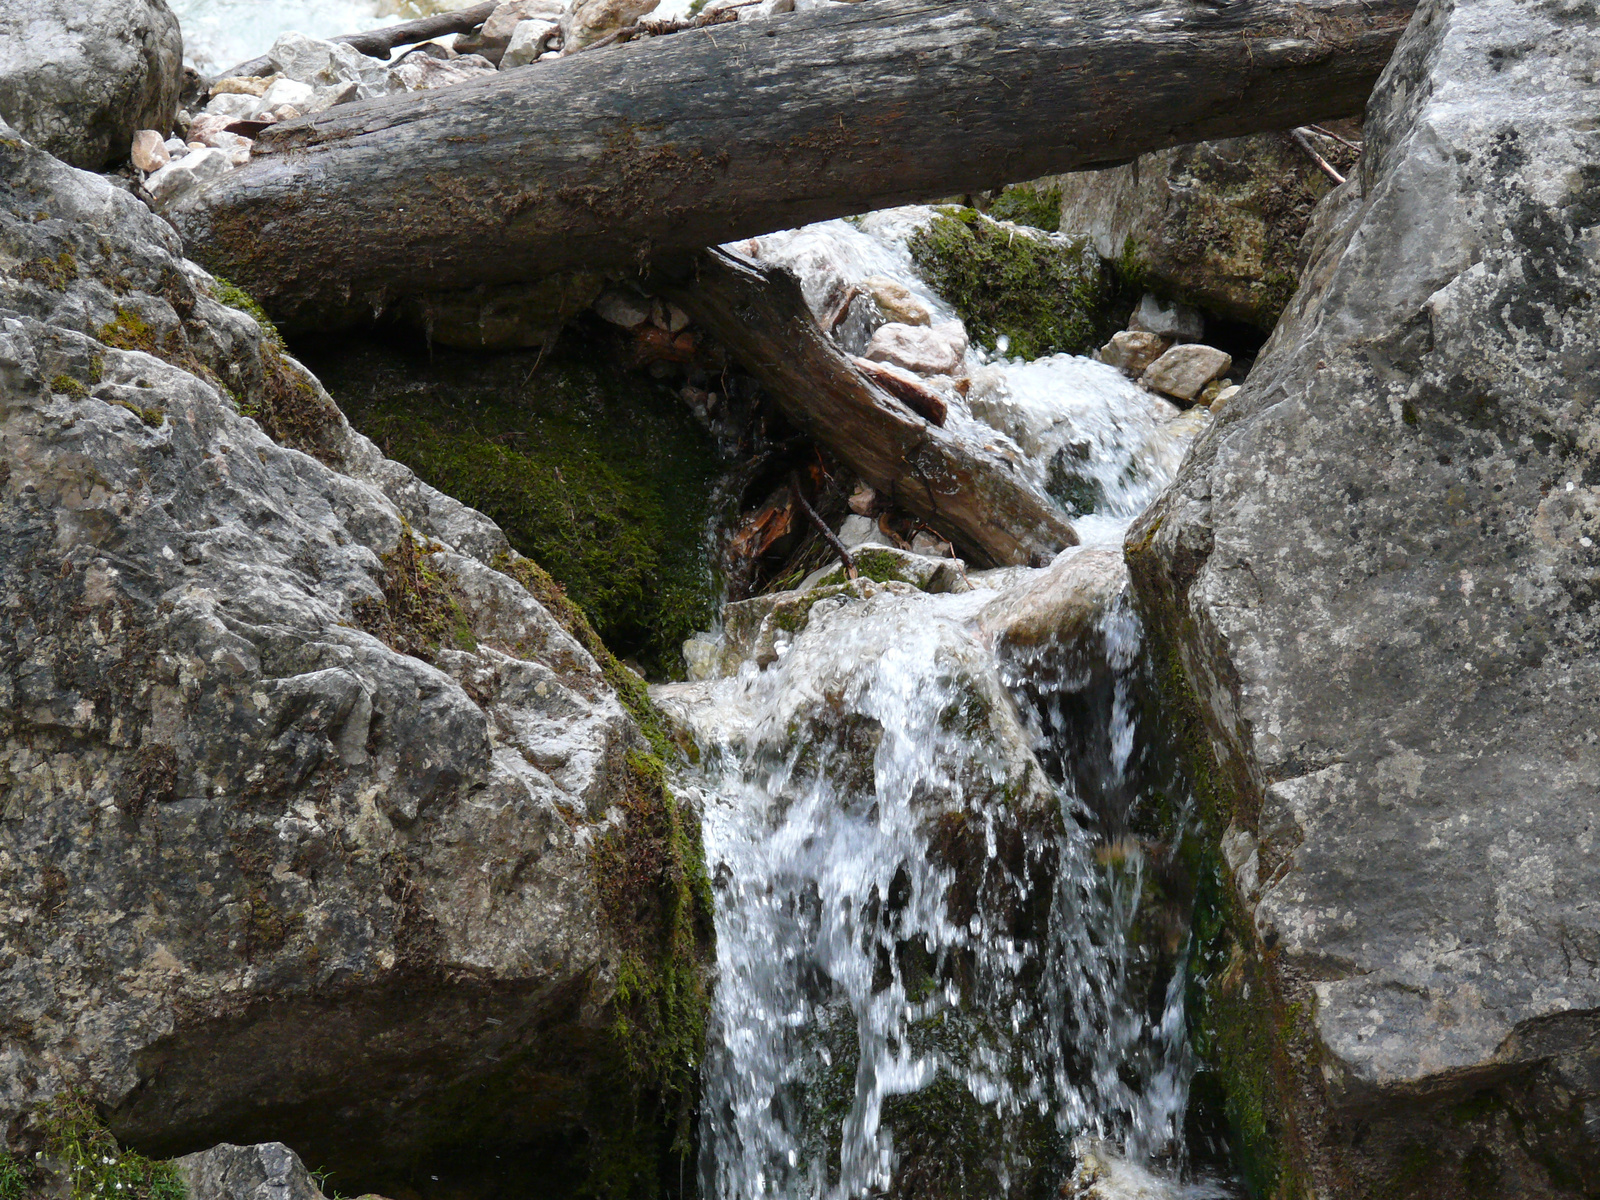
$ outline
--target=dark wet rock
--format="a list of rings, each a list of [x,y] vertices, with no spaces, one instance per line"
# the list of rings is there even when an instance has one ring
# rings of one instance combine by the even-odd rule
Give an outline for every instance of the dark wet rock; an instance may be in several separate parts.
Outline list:
[[[598,1154],[654,1165],[687,1119],[655,1102],[692,1084],[710,929],[697,871],[697,828],[664,788],[652,710],[557,587],[485,517],[427,486],[350,429],[319,385],[243,307],[250,301],[183,259],[171,228],[105,179],[69,168],[0,129],[0,605],[0,1123],[14,1139],[41,1108],[72,1088],[107,1114],[118,1138],[154,1157],[277,1139],[353,1184],[373,1185],[424,1162],[445,1176],[453,1149],[493,1146],[576,1189]]]
[[[1247,1162],[1263,1188],[1315,1181],[1318,1196],[1589,1196],[1600,1174],[1600,919],[1594,906],[1600,790],[1600,308],[1597,28],[1589,7],[1504,0],[1433,0],[1421,7],[1371,102],[1361,173],[1319,208],[1304,282],[1243,389],[1224,404],[1173,486],[1129,533],[1128,554],[1173,701],[1186,708],[1220,874],[1196,960],[1208,984],[1194,1009],[1200,1047],[1216,1061]]]
[[[0,9],[0,117],[39,147],[76,166],[97,170],[127,158],[134,133],[142,128],[171,129],[182,81],[182,39],[178,21],[163,0],[8,0]]]

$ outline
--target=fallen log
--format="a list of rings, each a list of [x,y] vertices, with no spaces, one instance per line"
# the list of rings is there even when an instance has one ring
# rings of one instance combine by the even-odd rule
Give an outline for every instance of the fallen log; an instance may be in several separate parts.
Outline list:
[[[1128,160],[1147,150],[1358,114],[1411,12],[1413,0],[1276,0],[1207,4],[1183,0],[985,0],[972,4],[865,0],[856,4],[642,39],[441,89],[343,105],[263,131],[251,162],[198,193],[170,215],[198,257],[246,288],[290,328],[369,318],[398,296],[531,279],[571,269],[637,265],[666,250],[694,248],[831,217]]]
[[[348,45],[361,54],[385,60],[396,47],[424,42],[453,33],[468,33],[482,25],[493,12],[499,0],[488,0],[470,8],[426,17],[360,33],[334,37],[328,40]],[[271,60],[266,56],[260,56],[235,66],[222,73],[219,78],[267,75],[272,69]]]
[[[696,254],[687,280],[666,285],[664,293],[728,348],[741,365],[761,382],[793,424],[829,448],[875,489],[951,538],[963,556],[980,567],[1043,562],[1079,540],[1069,522],[1041,495],[1019,477],[1013,464],[972,432],[936,427],[871,382],[818,327],[795,277],[720,248]]]

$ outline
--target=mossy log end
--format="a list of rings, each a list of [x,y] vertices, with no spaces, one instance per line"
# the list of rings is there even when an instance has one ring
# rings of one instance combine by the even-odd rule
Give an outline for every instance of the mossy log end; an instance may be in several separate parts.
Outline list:
[[[400,296],[533,279],[570,269],[633,266],[665,251],[696,248],[840,215],[1004,185],[1012,181],[1129,161],[1144,151],[1358,114],[1410,16],[1413,0],[1261,0],[1217,5],[1186,0],[990,0],[980,5],[914,0],[865,0],[852,5],[682,32],[520,68],[454,87],[349,104],[268,129],[257,142],[257,157],[171,213],[196,257],[233,277],[290,327],[360,319]]]
[[[794,276],[719,249],[698,254],[690,281],[668,288],[668,294],[718,339],[773,396],[791,422],[827,446],[877,490],[951,537],[963,556],[981,566],[1042,562],[1079,540],[1069,522],[1042,497],[1019,480],[1011,463],[978,441],[932,424],[876,386],[819,330]]]

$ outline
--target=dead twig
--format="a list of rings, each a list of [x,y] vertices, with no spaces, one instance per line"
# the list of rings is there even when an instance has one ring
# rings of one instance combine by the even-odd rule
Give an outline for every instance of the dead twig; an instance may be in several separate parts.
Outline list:
[[[1303,128],[1296,128],[1291,131],[1291,136],[1296,142],[1310,157],[1324,174],[1337,185],[1345,184],[1345,177],[1336,170],[1315,148],[1306,136]]]
[[[849,580],[855,580],[859,577],[853,556],[806,500],[798,473],[791,471],[790,482],[791,490],[801,509],[841,560]]]
[[[1305,127],[1316,133],[1339,143],[1353,150],[1359,154],[1362,150],[1362,143],[1349,140],[1336,133],[1321,126],[1313,124]]]

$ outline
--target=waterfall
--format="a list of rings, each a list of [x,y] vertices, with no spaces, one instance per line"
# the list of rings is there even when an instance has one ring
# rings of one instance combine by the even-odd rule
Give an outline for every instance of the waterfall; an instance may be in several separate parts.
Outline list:
[[[715,681],[655,688],[656,698],[694,732],[701,758],[679,784],[700,809],[717,902],[718,975],[703,1078],[701,1189],[713,1200],[840,1198],[874,1195],[1007,1197],[1055,1194],[1074,1164],[1100,1163],[1100,1196],[1228,1195],[1206,1184],[1178,1184],[1190,1065],[1183,1025],[1185,921],[1153,917],[1149,854],[1134,830],[1162,824],[1174,839],[1187,816],[1181,794],[1167,794],[1148,762],[1137,694],[1144,666],[1119,545],[1127,524],[1166,482],[1208,414],[1179,412],[1096,362],[1063,354],[1027,363],[972,353],[968,396],[952,405],[951,424],[1014,447],[1018,463],[1047,491],[1053,462],[1067,452],[1096,499],[1078,523],[1085,542],[1044,567],[969,573],[959,593],[929,594],[903,584],[858,586],[819,598],[774,641],[775,661]],[[941,317],[949,311],[913,271],[902,240],[926,209],[809,227],[740,247],[795,267],[809,295],[828,291],[828,273],[895,277]]]

